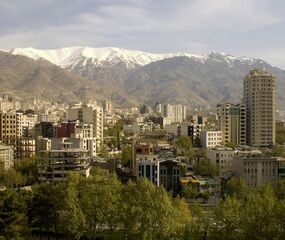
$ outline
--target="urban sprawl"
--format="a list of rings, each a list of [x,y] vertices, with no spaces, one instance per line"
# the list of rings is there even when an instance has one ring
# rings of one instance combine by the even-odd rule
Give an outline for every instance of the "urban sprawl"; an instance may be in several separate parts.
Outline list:
[[[20,191],[34,192],[33,186],[60,184],[69,180],[70,176],[76,176],[87,179],[93,175],[105,173],[114,177],[123,185],[142,181],[146,181],[157,189],[163,188],[172,199],[183,198],[186,204],[192,209],[189,213],[194,218],[199,218],[197,214],[191,207],[196,206],[203,212],[213,211],[233,190],[244,184],[244,188],[256,191],[265,186],[269,186],[274,191],[278,191],[279,184],[285,177],[285,162],[283,144],[285,129],[284,121],[276,118],[275,88],[276,89],[275,77],[264,69],[253,69],[244,77],[242,102],[238,103],[223,102],[217,103],[215,108],[195,108],[175,103],[155,103],[151,106],[145,104],[126,108],[117,106],[108,99],[103,102],[91,100],[68,104],[50,102],[33,98],[27,99],[20,99],[15,96],[4,94],[0,101],[0,145],[1,193],[12,187]],[[15,172],[23,169],[23,163],[33,165],[33,171],[24,174],[26,179],[17,181]],[[113,228],[105,222],[98,224],[94,231],[104,232]],[[200,239],[212,236],[203,222],[199,225],[203,234]],[[83,230],[78,238],[70,230],[71,238],[78,239],[85,234]],[[138,232],[143,231],[141,223],[133,227]],[[44,230],[57,234],[52,225]],[[161,239],[152,235],[144,235],[145,239]],[[119,231],[125,228],[118,224],[115,231]],[[217,232],[227,223],[219,223]],[[239,199],[243,193],[235,193],[235,197]],[[242,234],[238,230],[228,234]],[[130,235],[137,236],[135,230]],[[75,232],[79,232],[79,226]]]

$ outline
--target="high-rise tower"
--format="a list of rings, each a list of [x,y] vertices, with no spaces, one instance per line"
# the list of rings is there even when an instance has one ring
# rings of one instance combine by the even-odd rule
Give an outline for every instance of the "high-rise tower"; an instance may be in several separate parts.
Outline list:
[[[260,147],[269,147],[275,144],[275,81],[275,77],[268,72],[263,69],[253,69],[249,74],[245,76],[244,81],[244,102],[247,108],[247,144],[251,146]]]

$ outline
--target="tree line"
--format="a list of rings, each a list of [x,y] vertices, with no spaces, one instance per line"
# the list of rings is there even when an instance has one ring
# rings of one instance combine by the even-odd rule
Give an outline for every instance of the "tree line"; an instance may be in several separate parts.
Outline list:
[[[12,188],[8,188],[0,192],[0,239],[31,239],[32,232],[43,233],[50,233],[55,236],[67,239],[168,239],[170,238],[176,239],[181,239],[185,226],[191,221],[190,212],[186,203],[182,199],[178,198],[173,199],[162,187],[157,187],[145,179],[140,179],[135,183],[130,182],[125,186],[112,174],[100,169],[95,169],[89,178],[83,178],[76,174],[70,174],[65,182],[45,184],[34,184],[31,191]]]
[[[205,211],[196,203],[189,206],[183,198],[178,197],[174,198],[161,187],[157,187],[147,180],[142,178],[124,185],[113,175],[102,169],[93,169],[90,177],[86,179],[76,174],[70,174],[65,182],[42,184],[33,184],[31,190],[21,188],[10,179],[7,184],[0,192],[0,240],[17,239],[33,239],[34,235],[52,235],[54,239],[171,239],[194,240],[207,239],[211,240],[236,239],[242,240],[249,239],[284,239],[285,233],[285,182],[279,182],[276,190],[267,185],[257,190],[250,189],[242,179],[233,178],[228,182],[224,197],[212,210]],[[18,166],[22,171],[27,168]],[[25,181],[31,181],[27,177]],[[27,171],[26,176],[31,174]]]

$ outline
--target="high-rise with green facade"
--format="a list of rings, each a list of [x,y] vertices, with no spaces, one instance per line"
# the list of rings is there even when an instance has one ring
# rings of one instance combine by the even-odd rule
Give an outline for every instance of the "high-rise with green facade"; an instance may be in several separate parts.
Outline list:
[[[226,103],[222,104],[217,105],[218,127],[221,132],[222,130],[222,141],[225,145],[230,143],[236,145],[246,145],[246,109],[245,105],[241,104],[237,104]]]

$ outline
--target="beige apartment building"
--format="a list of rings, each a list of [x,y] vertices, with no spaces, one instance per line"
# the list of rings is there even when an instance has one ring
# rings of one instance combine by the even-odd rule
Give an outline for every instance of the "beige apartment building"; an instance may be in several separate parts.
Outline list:
[[[3,145],[0,141],[0,171],[3,170],[9,170],[14,164],[14,152],[12,147],[11,146]]]
[[[223,144],[234,143],[232,144],[239,145],[246,145],[246,106],[243,104],[235,104],[226,103],[222,104],[217,104],[218,129],[223,132],[222,133],[222,140]]]
[[[100,106],[91,105],[85,104],[81,104],[79,105],[74,106],[68,110],[68,120],[79,120],[81,123],[86,124],[93,124],[93,137],[96,138],[97,147],[99,150],[103,142],[103,108]]]
[[[6,113],[0,112],[0,140],[12,139],[19,138],[23,135],[23,113],[18,113],[12,112]]]
[[[275,77],[268,72],[263,69],[253,69],[249,74],[245,76],[244,81],[244,102],[247,108],[247,144],[251,146],[264,148],[265,147],[269,147],[275,144],[275,107],[276,109],[275,100]]]
[[[206,154],[207,154],[207,158],[211,161],[212,164],[216,166],[219,171],[219,174],[221,177],[225,175],[225,174],[229,174],[233,172],[233,158],[235,154],[235,150],[234,150],[231,148],[220,147],[216,147],[212,149],[207,149]]]

